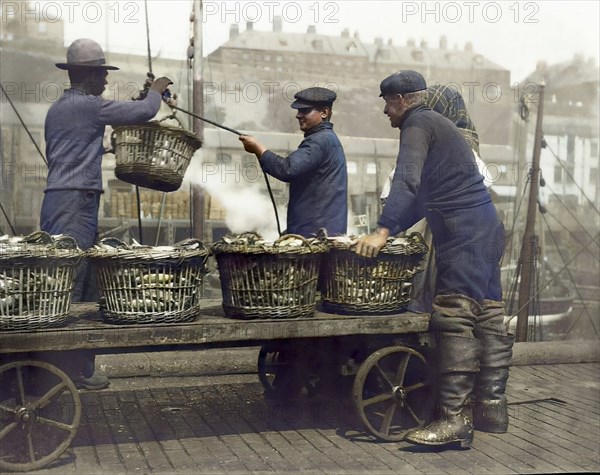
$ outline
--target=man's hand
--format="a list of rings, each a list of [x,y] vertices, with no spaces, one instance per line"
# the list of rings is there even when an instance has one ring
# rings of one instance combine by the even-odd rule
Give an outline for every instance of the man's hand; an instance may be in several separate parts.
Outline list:
[[[169,86],[170,85],[174,83],[168,78],[166,77],[160,77],[152,82],[152,85],[150,86],[150,90],[157,91],[162,96]]]
[[[245,150],[250,153],[254,153],[259,159],[266,150],[267,150],[265,146],[260,143],[257,139],[251,136],[243,135],[238,138],[243,144]]]
[[[376,257],[381,249],[385,246],[389,234],[389,230],[385,228],[378,228],[374,232],[359,239],[355,249],[356,254],[366,257]]]

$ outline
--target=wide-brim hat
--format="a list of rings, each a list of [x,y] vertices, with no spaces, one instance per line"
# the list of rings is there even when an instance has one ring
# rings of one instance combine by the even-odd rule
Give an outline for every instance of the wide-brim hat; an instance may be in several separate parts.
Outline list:
[[[74,68],[100,68],[110,70],[118,70],[119,68],[115,66],[107,65],[103,51],[100,45],[96,42],[90,39],[85,38],[81,38],[72,43],[67,50],[67,63],[56,63],[56,67],[60,69],[66,70]]]
[[[412,70],[401,70],[389,76],[382,81],[380,85],[380,97],[387,95],[403,94],[422,91],[427,88],[425,78],[419,73]]]
[[[324,106],[331,107],[337,96],[335,92],[329,89],[318,87],[313,87],[300,91],[294,95],[295,100],[290,106],[295,109],[300,109],[312,107],[319,107]]]

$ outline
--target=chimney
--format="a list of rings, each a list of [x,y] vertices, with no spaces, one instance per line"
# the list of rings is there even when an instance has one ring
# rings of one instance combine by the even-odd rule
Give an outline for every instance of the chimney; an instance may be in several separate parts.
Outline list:
[[[314,25],[309,25],[307,31],[308,34],[316,34],[316,26]]]
[[[392,38],[389,38],[388,41],[388,46],[392,46],[393,45],[393,41]]]
[[[536,65],[536,71],[542,72],[546,70],[547,66],[547,62],[545,61],[538,61]]]
[[[447,49],[448,43],[447,38],[444,34],[440,37],[439,48],[443,50]]]
[[[348,38],[350,37],[350,33],[348,28],[346,28],[342,31],[341,36],[344,38]]]
[[[383,44],[383,39],[380,37],[376,37],[375,40],[375,44],[378,46],[382,46]]]
[[[282,32],[282,17],[280,16],[274,16],[273,21],[273,32],[278,32],[278,33]]]
[[[465,45],[465,48],[464,48],[466,52],[472,52],[473,50],[473,46],[471,42],[467,42]]]
[[[236,24],[232,24],[230,25],[229,38],[230,40],[238,36],[239,34],[239,26]]]
[[[252,31],[253,29],[253,22],[249,21],[247,21],[246,24],[246,31]]]
[[[415,43],[416,44],[414,39],[410,38],[407,41],[407,46],[410,47],[415,47]]]
[[[421,44],[420,42],[421,48],[426,49],[427,47],[428,46],[426,41],[425,40],[421,40]]]
[[[355,39],[359,39],[359,32],[357,31],[355,31],[353,36],[354,36]]]

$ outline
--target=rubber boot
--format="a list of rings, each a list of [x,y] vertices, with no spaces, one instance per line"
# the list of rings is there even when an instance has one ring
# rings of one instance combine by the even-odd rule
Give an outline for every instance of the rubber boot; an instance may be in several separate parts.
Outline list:
[[[437,351],[439,362],[438,366],[439,374],[439,398],[440,418],[423,428],[408,432],[404,437],[406,441],[416,444],[435,446],[440,446],[448,444],[459,444],[463,448],[469,448],[473,440],[473,427],[470,403],[470,396],[473,391],[476,377],[479,369],[480,341],[476,339],[443,334],[438,337]]]
[[[514,340],[513,336],[506,336],[484,333],[478,336],[482,344],[482,353],[480,363],[480,371],[477,377],[475,389],[475,405],[473,411],[475,429],[480,431],[496,433],[507,433],[509,422],[507,400],[505,394],[507,381],[512,358],[512,351]]]

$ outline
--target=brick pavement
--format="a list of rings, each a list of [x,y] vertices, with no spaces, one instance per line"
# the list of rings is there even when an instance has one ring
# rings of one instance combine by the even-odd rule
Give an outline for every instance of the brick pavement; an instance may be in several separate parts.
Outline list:
[[[378,443],[359,430],[360,423],[349,400],[335,400],[322,397],[286,402],[265,400],[255,375],[113,379],[110,389],[82,393],[84,412],[82,423],[70,450],[59,462],[35,473],[52,474],[128,474],[133,473],[186,474],[211,473],[288,473],[477,474],[600,472],[600,392],[598,363],[514,366],[509,383],[509,395],[512,403],[532,399],[546,399],[540,402],[510,405],[511,428],[508,434],[489,434],[477,432],[473,448],[467,451],[429,451],[404,443]]]

